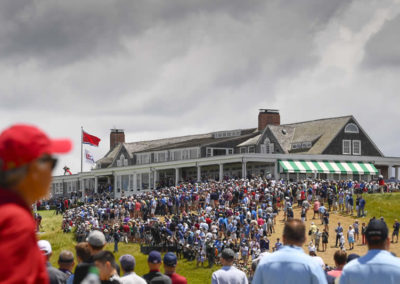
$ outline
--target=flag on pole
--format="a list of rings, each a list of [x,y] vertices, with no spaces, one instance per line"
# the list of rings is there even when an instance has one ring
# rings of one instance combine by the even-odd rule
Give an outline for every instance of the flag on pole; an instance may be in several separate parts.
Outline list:
[[[86,149],[85,150],[85,156],[86,162],[94,164],[95,162],[95,161],[92,154]]]
[[[83,144],[87,144],[93,146],[98,146],[101,139],[95,136],[91,135],[87,133],[82,130],[82,142]]]

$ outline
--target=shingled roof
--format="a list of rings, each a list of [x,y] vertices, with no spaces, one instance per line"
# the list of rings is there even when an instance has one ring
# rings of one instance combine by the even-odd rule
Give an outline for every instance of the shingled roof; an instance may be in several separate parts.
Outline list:
[[[159,139],[146,141],[141,141],[126,143],[122,143],[110,151],[101,159],[96,162],[102,167],[106,167],[110,166],[123,146],[130,156],[131,159],[135,153],[154,151],[160,151],[178,148],[183,148],[196,147],[218,143],[225,142],[237,139],[246,139],[251,136],[255,135],[256,128],[252,128],[248,129],[241,129],[241,135],[236,137],[216,138],[213,137],[214,132],[204,134],[192,135]]]
[[[268,127],[279,142],[285,153],[289,153],[291,149],[291,144],[305,142],[313,142],[311,149],[303,149],[303,151],[295,153],[322,154],[339,132],[353,117],[351,116],[342,116],[344,117],[329,118],[309,121],[282,125],[278,126],[269,125]]]

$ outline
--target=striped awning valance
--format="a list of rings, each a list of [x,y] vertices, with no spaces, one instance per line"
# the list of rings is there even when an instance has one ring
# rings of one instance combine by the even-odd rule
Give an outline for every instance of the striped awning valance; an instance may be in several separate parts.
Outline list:
[[[378,171],[373,164],[369,163],[361,162],[350,162],[328,161],[316,161],[294,160],[279,160],[279,163],[282,168],[281,172],[288,173],[325,173],[346,174],[377,175]]]

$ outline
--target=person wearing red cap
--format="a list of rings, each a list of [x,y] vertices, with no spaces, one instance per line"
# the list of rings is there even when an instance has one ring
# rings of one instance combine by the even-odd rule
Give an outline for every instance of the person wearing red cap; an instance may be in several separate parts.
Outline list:
[[[15,125],[0,133],[0,254],[0,259],[4,260],[0,268],[0,283],[48,283],[49,281],[46,269],[46,261],[38,247],[35,231],[35,222],[31,210],[31,205],[48,194],[51,182],[52,172],[57,160],[50,155],[57,153],[66,153],[70,151],[72,145],[69,140],[50,140],[46,134],[34,126],[24,125]]]

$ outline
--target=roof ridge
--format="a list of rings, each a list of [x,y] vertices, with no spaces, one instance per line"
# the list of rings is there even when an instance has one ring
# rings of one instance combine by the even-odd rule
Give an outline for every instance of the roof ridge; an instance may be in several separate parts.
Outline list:
[[[317,119],[300,122],[290,123],[284,124],[279,125],[281,126],[289,126],[299,124],[314,122],[319,121],[330,120],[342,118],[351,118],[354,116],[350,115],[347,115],[343,116],[333,117]]]
[[[133,142],[125,142],[122,144],[134,144],[143,143],[154,142],[159,141],[172,139],[179,138],[185,138],[194,137],[198,136],[211,135],[218,132],[227,131],[233,131],[237,130],[246,131],[254,129],[258,129],[255,127],[251,127],[253,128],[243,128],[228,130],[224,130],[209,132],[208,133],[194,134],[181,136],[177,136],[164,138],[148,140],[137,141]]]

